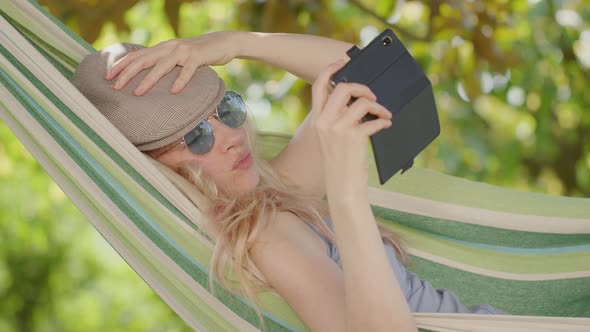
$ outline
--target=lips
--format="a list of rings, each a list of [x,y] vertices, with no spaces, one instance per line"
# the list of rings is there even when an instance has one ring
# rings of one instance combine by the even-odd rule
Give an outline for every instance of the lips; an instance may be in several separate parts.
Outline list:
[[[239,166],[241,162],[245,160],[250,156],[250,152],[248,151],[243,154],[242,154],[234,164],[232,168],[232,170],[235,170]]]

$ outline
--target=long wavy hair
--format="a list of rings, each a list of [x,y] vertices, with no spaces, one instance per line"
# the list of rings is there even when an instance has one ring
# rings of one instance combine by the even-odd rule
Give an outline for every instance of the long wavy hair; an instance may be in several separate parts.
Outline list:
[[[289,212],[299,217],[301,221],[311,225],[327,240],[334,244],[334,233],[324,220],[329,217],[327,200],[308,195],[293,186],[282,181],[278,175],[256,151],[256,129],[249,115],[244,125],[247,133],[247,141],[252,152],[253,166],[259,170],[260,182],[252,191],[238,197],[233,196],[216,185],[211,178],[205,175],[200,168],[196,168],[187,162],[178,165],[177,172],[181,177],[171,172],[165,173],[172,181],[199,209],[208,218],[207,222],[214,222],[220,231],[217,236],[209,269],[209,281],[210,289],[214,294],[214,274],[224,288],[235,294],[242,295],[256,305],[255,310],[264,330],[264,322],[260,309],[260,303],[256,295],[257,291],[272,290],[271,286],[260,272],[251,258],[250,251],[260,233],[274,218],[277,212]],[[382,239],[393,246],[398,257],[405,265],[410,262],[401,237],[387,228],[378,225]],[[231,278],[237,276],[237,280]]]

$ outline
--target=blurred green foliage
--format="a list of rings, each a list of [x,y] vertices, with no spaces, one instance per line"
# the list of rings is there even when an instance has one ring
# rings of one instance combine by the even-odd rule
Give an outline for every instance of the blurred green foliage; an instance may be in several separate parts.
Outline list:
[[[421,1],[359,0],[277,0],[255,1],[207,0],[196,1],[176,0],[43,0],[41,4],[97,48],[119,41],[128,41],[148,45],[176,37],[188,37],[212,31],[230,29],[318,34],[363,45],[384,28],[391,26],[427,73],[434,86],[442,128],[441,135],[416,160],[417,165],[457,176],[503,186],[558,195],[590,197],[590,95],[585,91],[590,81],[590,8],[588,0],[554,1],[526,0]],[[94,230],[4,125],[0,124],[0,318],[0,331],[175,331],[189,329],[126,264]],[[259,63],[235,60],[226,66],[215,68],[232,89],[242,92],[261,129],[293,133],[308,111],[311,94],[307,84],[280,70]]]
[[[441,117],[442,134],[416,161],[417,165],[479,181],[526,190],[572,196],[590,196],[590,145],[586,134],[590,128],[590,113],[584,111],[590,103],[590,96],[584,92],[589,80],[590,54],[589,1],[496,0],[492,1],[316,0],[217,1],[157,0],[144,1],[128,0],[43,0],[52,13],[98,48],[123,40],[148,45],[176,37],[188,37],[211,31],[230,29],[318,34],[363,45],[385,27],[392,27],[426,71],[434,86]],[[310,104],[310,86],[281,71],[258,63],[236,60],[230,64],[216,69],[233,89],[243,92],[262,129],[293,132],[306,113]]]

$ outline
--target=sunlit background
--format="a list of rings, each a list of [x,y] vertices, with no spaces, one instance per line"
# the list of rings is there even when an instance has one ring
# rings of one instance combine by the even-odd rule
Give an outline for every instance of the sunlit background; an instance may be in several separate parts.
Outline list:
[[[590,1],[487,0],[456,1],[328,0],[293,0],[241,1],[219,0],[186,1],[180,0],[47,0],[39,2],[97,49],[122,40],[149,45],[177,37],[188,37],[212,31],[231,29],[273,32],[308,33],[341,39],[363,46],[385,28],[391,27],[424,69],[433,84],[441,123],[441,134],[416,160],[417,166],[469,179],[520,190],[567,196],[590,196],[590,92]],[[186,331],[190,330],[126,264],[70,202],[4,125],[0,121],[0,331]],[[235,60],[226,66],[214,68],[225,80],[229,88],[242,93],[261,130],[293,133],[308,111],[311,100],[310,86],[288,73],[259,63]]]

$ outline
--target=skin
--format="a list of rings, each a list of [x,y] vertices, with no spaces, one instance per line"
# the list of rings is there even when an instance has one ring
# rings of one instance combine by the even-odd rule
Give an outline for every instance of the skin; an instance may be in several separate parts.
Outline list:
[[[348,59],[346,51],[353,45],[326,38],[306,35],[276,34],[224,31],[186,39],[170,41],[129,54],[114,65],[104,78],[114,80],[113,89],[120,89],[142,69],[153,68],[134,92],[140,96],[156,83],[159,78],[177,65],[184,67],[171,90],[173,94],[181,90],[200,65],[223,65],[235,58],[256,60],[285,69],[312,84],[312,109],[285,149],[269,162],[283,180],[293,183],[309,194],[328,197],[330,213],[334,226],[336,244],[341,254],[342,270],[326,254],[326,250],[321,240],[296,216],[287,212],[281,212],[258,237],[251,250],[252,259],[271,285],[289,304],[312,331],[417,331],[416,324],[388,261],[375,219],[370,208],[368,197],[368,138],[378,131],[391,125],[391,114],[377,102],[374,94],[365,86],[351,83],[339,84],[333,91],[329,83],[331,77]],[[182,159],[210,165],[206,170],[221,183],[227,184],[232,178],[241,180],[240,191],[256,184],[256,175],[248,173],[234,175],[227,171],[242,147],[240,130],[232,131],[218,123],[214,126],[216,133],[216,145],[209,155],[198,157],[189,155],[185,149],[160,158],[173,168]],[[367,113],[375,114],[377,119],[362,123],[361,118]],[[352,104],[347,105],[352,96],[358,99]]]
[[[211,116],[209,120],[213,128],[215,140],[212,149],[208,153],[201,155],[193,154],[185,145],[180,145],[176,142],[172,144],[152,152],[152,156],[157,156],[158,160],[175,171],[178,171],[178,166],[183,163],[188,162],[191,166],[196,168],[200,167],[205,175],[211,177],[216,184],[234,195],[239,196],[252,190],[259,184],[260,176],[256,168],[252,162],[248,168],[233,168],[236,162],[244,157],[245,155],[250,153],[245,129],[243,127],[235,128],[230,128]],[[171,146],[177,146],[162,154],[160,150],[166,150]]]

